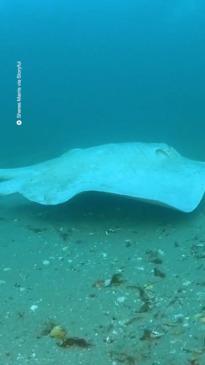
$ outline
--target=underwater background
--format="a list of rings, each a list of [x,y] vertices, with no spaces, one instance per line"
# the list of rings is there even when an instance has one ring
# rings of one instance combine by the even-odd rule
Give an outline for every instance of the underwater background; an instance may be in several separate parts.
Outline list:
[[[29,1],[1,1],[0,9],[1,15],[0,33],[1,53],[1,95],[0,104],[1,116],[0,155],[3,163],[9,158],[10,163],[15,164],[40,160],[60,153],[71,147],[80,147],[120,141],[160,141],[169,143],[191,157],[204,159],[204,112],[205,56],[205,6],[203,0],[157,1],[144,0],[136,1],[78,1]],[[16,64],[19,59],[22,63],[22,124],[21,128],[16,127],[16,72]]]
[[[79,195],[70,201],[56,206],[44,206],[30,202],[18,194],[0,197],[0,365],[205,365],[205,280],[205,199],[193,213],[188,214],[122,197],[91,192]],[[0,99],[0,169],[36,163],[61,154],[70,148],[85,147],[112,142],[146,141],[168,143],[189,158],[205,161],[204,135],[205,131],[205,2],[201,0],[155,0],[50,1],[0,0],[0,68],[1,72]],[[20,60],[22,67],[22,126],[17,126],[17,64]]]

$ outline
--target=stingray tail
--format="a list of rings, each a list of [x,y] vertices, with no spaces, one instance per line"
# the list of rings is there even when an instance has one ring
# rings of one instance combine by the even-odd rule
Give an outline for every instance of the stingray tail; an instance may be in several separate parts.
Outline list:
[[[18,187],[19,185],[17,177],[17,170],[19,169],[0,169],[0,195],[8,195],[14,193],[18,191]]]

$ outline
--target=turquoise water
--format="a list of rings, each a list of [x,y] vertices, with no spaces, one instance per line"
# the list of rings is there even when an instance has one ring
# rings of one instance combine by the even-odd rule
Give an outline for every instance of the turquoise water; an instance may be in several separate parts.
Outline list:
[[[205,28],[204,24],[205,8],[203,1],[154,1],[143,0],[123,2],[111,1],[96,2],[74,1],[14,2],[1,1],[1,21],[0,30],[1,52],[1,98],[0,102],[1,122],[0,150],[3,161],[8,154],[13,163],[35,157],[36,160],[59,153],[70,147],[86,146],[115,141],[163,141],[171,144],[193,157],[204,158],[203,138],[204,122],[205,46]],[[22,128],[16,128],[16,64],[19,59],[22,63]]]

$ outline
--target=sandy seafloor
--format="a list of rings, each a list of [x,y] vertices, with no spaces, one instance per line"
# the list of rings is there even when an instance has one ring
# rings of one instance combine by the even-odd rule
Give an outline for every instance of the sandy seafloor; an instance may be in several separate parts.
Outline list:
[[[138,201],[105,194],[87,193],[77,197],[70,202],[59,206],[43,206],[29,202],[17,195],[0,198],[0,365],[6,365],[119,365],[205,365],[205,202],[193,214],[185,214],[164,208],[142,203]],[[66,339],[58,340],[50,336],[50,331],[57,325],[66,329]]]

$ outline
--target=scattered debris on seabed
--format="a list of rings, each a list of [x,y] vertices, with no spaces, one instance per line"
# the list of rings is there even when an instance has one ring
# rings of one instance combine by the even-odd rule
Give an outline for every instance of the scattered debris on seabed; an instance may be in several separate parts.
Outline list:
[[[67,223],[44,223],[35,216],[29,216],[17,221],[0,217],[1,227],[5,226],[5,240],[2,245],[2,261],[0,267],[0,289],[3,293],[1,307],[1,336],[0,353],[5,365],[11,365],[18,358],[22,365],[27,364],[23,359],[30,358],[26,351],[35,345],[35,354],[46,348],[46,353],[51,353],[56,363],[64,361],[69,365],[73,354],[81,354],[81,364],[90,363],[85,356],[90,356],[97,361],[99,352],[102,356],[99,365],[203,365],[205,361],[205,286],[204,273],[205,243],[204,216],[201,216],[195,227],[191,221],[185,224],[179,222],[165,223],[158,221],[139,224],[133,230],[133,224],[126,220],[118,225],[92,221],[93,214],[87,215],[87,223],[81,222],[73,224]],[[22,257],[18,249],[21,240],[26,260]],[[36,354],[35,363],[41,364],[40,354],[38,363]],[[51,365],[45,359],[43,365]],[[14,338],[17,347],[13,347]]]

